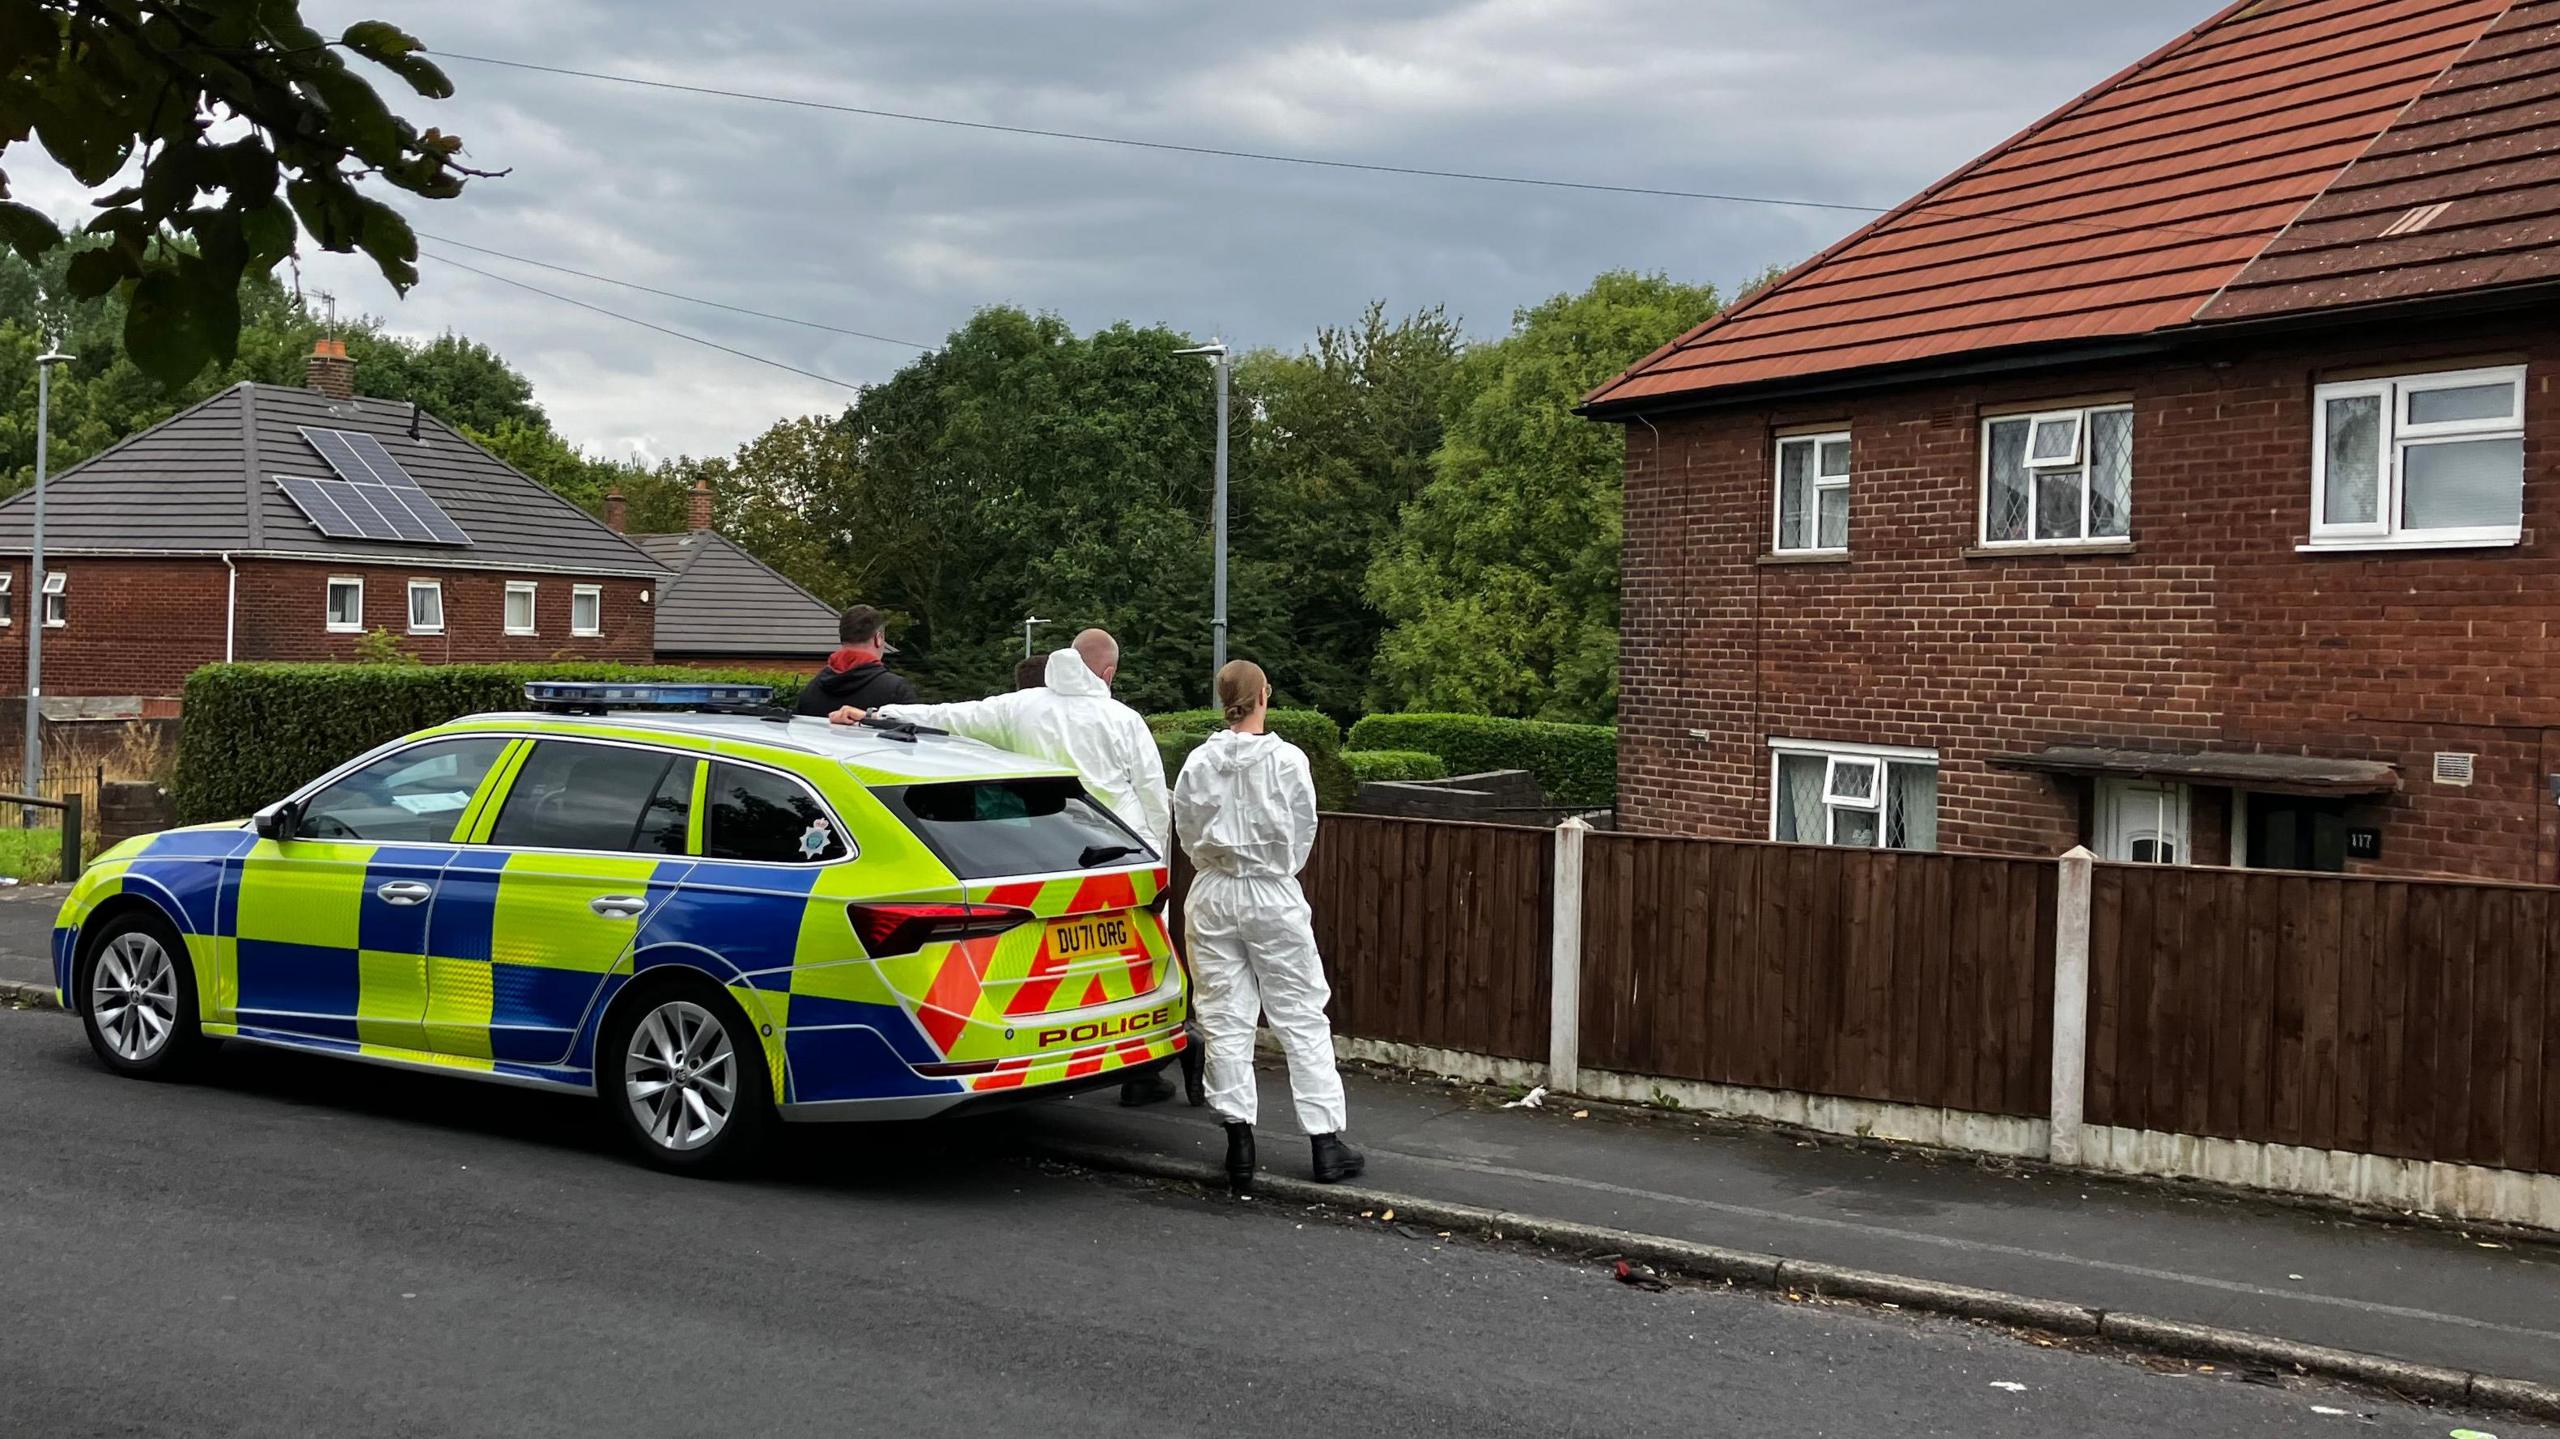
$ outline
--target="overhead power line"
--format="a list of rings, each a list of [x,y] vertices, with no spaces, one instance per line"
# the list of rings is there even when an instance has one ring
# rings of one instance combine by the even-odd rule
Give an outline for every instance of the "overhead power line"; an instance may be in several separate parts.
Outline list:
[[[935,347],[927,344],[734,305],[663,289],[493,249],[418,230],[421,239],[509,261],[614,286],[761,319],[924,351]]]
[[[462,271],[556,301],[753,362],[856,392],[863,390],[862,385],[791,365],[765,356],[734,348],[695,334],[661,325],[504,276],[431,251],[421,250],[421,256]]]
[[[1589,192],[1773,206],[1874,215],[1886,213],[1881,207],[1808,199],[1613,184],[1546,177],[1451,170],[1216,147],[960,119],[659,80],[438,50],[438,58],[652,89],[905,122],[1091,144],[1297,166]]]

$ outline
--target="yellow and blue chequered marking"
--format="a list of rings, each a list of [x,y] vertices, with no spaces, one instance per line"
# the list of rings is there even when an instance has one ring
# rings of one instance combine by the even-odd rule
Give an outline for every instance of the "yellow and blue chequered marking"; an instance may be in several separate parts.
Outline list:
[[[759,1032],[777,1100],[810,1102],[943,1096],[1052,1083],[1168,1056],[1179,1045],[1180,973],[1152,904],[1164,875],[1146,871],[965,887],[844,768],[785,751],[761,752],[727,741],[699,746],[703,760],[735,755],[797,773],[829,798],[857,842],[858,860],[822,866],[749,864],[682,856],[563,854],[490,848],[484,838],[529,744],[513,744],[456,822],[453,843],[371,844],[299,839],[284,849],[237,825],[172,831],[119,845],[86,872],[57,918],[52,955],[57,985],[69,1003],[83,926],[107,903],[146,902],[184,939],[205,1032],[591,1088],[597,1028],[614,995],[637,974],[677,965],[725,985]],[[901,900],[1003,904],[1037,916],[1003,935],[927,945],[916,955],[870,957],[851,931],[847,903]],[[1132,953],[1061,970],[1046,952],[1049,918],[1124,907],[1132,918]],[[1097,1044],[1039,1041],[1049,1019],[1140,1015]],[[646,896],[639,922],[594,914],[588,901],[604,891]],[[426,886],[428,899],[395,904],[381,887],[406,881]],[[623,737],[684,749],[658,733]],[[596,736],[596,726],[565,725],[559,733]]]

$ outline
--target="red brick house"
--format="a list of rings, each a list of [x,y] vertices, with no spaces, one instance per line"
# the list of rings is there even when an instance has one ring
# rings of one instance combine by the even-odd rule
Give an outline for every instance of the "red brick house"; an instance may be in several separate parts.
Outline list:
[[[2039,855],[2082,843],[2117,859],[2560,880],[2560,145],[2560,0],[2261,0],[2232,6],[1592,393],[1584,412],[1627,427],[1621,728],[1623,817],[1643,830]]]
[[[47,481],[44,594],[29,593],[31,492],[0,502],[0,693],[12,730],[26,691],[25,625],[44,623],[42,690],[48,719],[172,715],[187,673],[218,660],[348,660],[367,631],[387,630],[428,662],[555,659],[652,660],[655,598],[669,570],[579,508],[496,459],[443,422],[404,403],[356,398],[343,348],[325,340],[311,362],[309,389],[241,383]]]

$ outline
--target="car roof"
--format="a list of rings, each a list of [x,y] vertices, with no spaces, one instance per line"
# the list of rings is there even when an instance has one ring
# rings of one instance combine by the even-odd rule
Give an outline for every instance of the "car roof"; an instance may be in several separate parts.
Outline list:
[[[954,735],[928,734],[906,739],[870,726],[837,726],[820,717],[796,717],[783,721],[751,715],[658,710],[613,710],[601,715],[523,712],[481,714],[465,717],[444,728],[487,727],[572,735],[586,728],[661,734],[674,739],[709,741],[840,761],[868,782],[1073,775],[1072,769]]]

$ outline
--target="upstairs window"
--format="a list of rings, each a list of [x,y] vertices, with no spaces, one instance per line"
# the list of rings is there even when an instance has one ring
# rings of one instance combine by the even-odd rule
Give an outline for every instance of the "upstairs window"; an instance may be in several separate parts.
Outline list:
[[[1937,847],[1937,758],[1933,751],[1772,739],[1773,762],[1772,838],[1784,842],[1932,852]]]
[[[2105,406],[1993,418],[1985,423],[1983,439],[1984,470],[1981,541],[1985,546],[2066,544],[2122,540],[2129,536],[2132,412],[2129,406]]]
[[[2312,545],[2316,546],[2512,544],[2521,540],[2524,368],[2510,367],[2323,385],[2314,390]]]
[[[1776,553],[1845,553],[1848,545],[1850,434],[1841,433],[1781,438],[1777,448],[1775,549]]]

